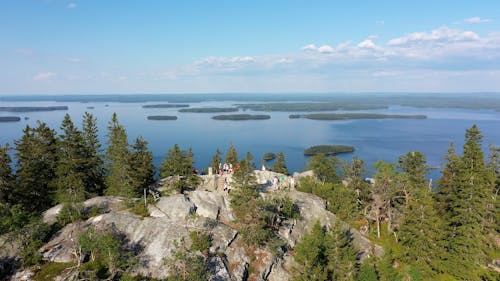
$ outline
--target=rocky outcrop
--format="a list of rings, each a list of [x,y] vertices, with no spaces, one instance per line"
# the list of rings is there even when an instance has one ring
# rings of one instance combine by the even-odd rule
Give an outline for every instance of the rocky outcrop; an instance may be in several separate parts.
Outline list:
[[[150,217],[142,217],[131,213],[124,208],[123,199],[116,197],[98,197],[85,201],[86,211],[97,208],[100,214],[83,221],[67,225],[62,229],[45,245],[40,249],[45,260],[56,262],[74,262],[76,258],[76,244],[79,235],[91,226],[99,230],[110,230],[122,234],[128,247],[134,250],[139,262],[132,272],[143,275],[161,279],[168,275],[164,260],[172,256],[172,252],[179,250],[179,240],[184,239],[183,247],[189,247],[191,243],[189,233],[193,231],[207,232],[213,240],[208,255],[208,262],[210,270],[210,281],[229,280],[290,280],[295,264],[292,252],[284,253],[283,257],[277,258],[268,250],[256,247],[246,247],[238,233],[227,193],[209,188],[203,185],[215,185],[214,181],[204,179],[198,189],[182,194],[175,194],[162,198],[154,205],[148,205]],[[269,188],[273,177],[283,177],[289,182],[290,177],[267,171],[255,171],[263,196],[279,193],[289,197],[296,202],[300,210],[302,219],[285,221],[279,229],[278,234],[292,249],[305,234],[309,232],[317,221],[328,227],[333,227],[338,220],[336,216],[327,210],[324,200],[314,195],[300,192],[295,190],[276,190]],[[380,255],[382,251],[381,247],[375,245],[356,230],[351,229],[355,244],[360,250],[360,256],[364,258],[374,255]],[[58,205],[46,211],[43,217],[45,222],[54,223],[62,206]],[[6,242],[0,239],[0,255],[6,248]],[[293,175],[296,182],[307,173]],[[342,224],[343,227],[348,228],[348,224]],[[215,175],[203,177],[213,177],[218,180]]]

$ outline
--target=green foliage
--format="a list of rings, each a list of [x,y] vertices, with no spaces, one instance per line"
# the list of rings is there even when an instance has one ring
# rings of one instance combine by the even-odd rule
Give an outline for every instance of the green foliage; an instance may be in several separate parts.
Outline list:
[[[10,149],[9,145],[3,146],[0,145],[0,204],[6,203],[10,201],[12,189],[14,185],[15,179],[12,170],[11,165],[12,161],[10,155],[7,153]]]
[[[209,166],[213,168],[215,173],[219,173],[219,165],[222,164],[222,152],[217,148],[216,152],[212,158],[210,163]]]
[[[57,225],[50,226],[44,223],[39,219],[32,219],[32,221],[27,224],[20,229],[16,231],[17,238],[20,243],[21,247],[20,253],[22,258],[22,265],[24,266],[39,265],[42,261],[42,256],[37,250],[46,243],[50,239],[57,229]]]
[[[191,246],[191,250],[203,252],[208,251],[211,245],[211,240],[212,240],[209,234],[203,232],[193,231],[189,233],[189,236],[192,242]]]
[[[226,163],[236,165],[238,162],[238,156],[237,151],[233,144],[231,143],[226,153],[225,160]]]
[[[110,231],[108,232],[98,232],[93,228],[89,228],[78,237],[78,245],[81,250],[81,254],[90,256],[90,261],[79,271],[93,271],[97,276],[102,275],[103,271],[107,271],[110,276],[113,276],[120,272],[122,272],[136,263],[136,259],[133,256],[132,252],[126,249],[123,244],[122,239],[118,236]]]
[[[76,203],[69,202],[65,202],[56,217],[58,222],[61,226],[80,220],[84,218],[84,208],[85,210],[84,204],[80,202]]]
[[[52,206],[55,198],[55,186],[57,155],[57,140],[55,136],[55,131],[51,129],[43,122],[38,122],[38,126],[34,128],[27,126],[23,131],[23,135],[20,139],[15,141],[16,147],[16,173],[17,181],[13,189],[12,201],[22,205],[24,209],[30,212],[41,212]]]
[[[307,169],[313,170],[314,174],[318,180],[324,183],[326,182],[335,183],[339,183],[340,179],[338,175],[336,170],[339,163],[338,159],[334,157],[327,157],[322,153],[312,156],[307,164]]]
[[[76,264],[72,263],[46,262],[48,263],[43,264],[33,277],[33,281],[39,281],[54,280],[59,276],[67,269],[72,267]]]
[[[187,151],[182,151],[176,143],[173,148],[168,150],[168,156],[164,159],[160,169],[160,177],[163,178],[173,176],[179,176],[178,180],[176,183],[176,187],[180,192],[184,192],[186,190],[194,188],[198,184],[200,180],[198,176],[194,173],[194,169],[193,154],[191,148]]]
[[[105,156],[106,160],[107,174],[105,181],[107,187],[106,194],[111,195],[123,196],[128,198],[135,197],[138,184],[135,181],[134,174],[131,163],[131,153],[129,149],[129,146],[125,129],[118,121],[116,113],[115,112],[108,126],[108,145]]]
[[[370,264],[365,262],[361,266],[355,280],[358,281],[378,281],[378,279],[376,271],[374,267]]]
[[[20,204],[12,205],[4,203],[0,203],[0,235],[10,232],[18,230],[31,221],[33,217],[32,213],[26,212]]]
[[[134,180],[136,184],[136,194],[141,194],[144,188],[148,188],[154,181],[155,168],[152,162],[153,160],[153,155],[151,151],[147,148],[148,142],[141,137],[138,137],[132,147],[131,158],[131,165],[132,173]]]
[[[271,169],[275,172],[287,175],[289,174],[289,172],[286,165],[284,153],[282,152],[278,152],[277,155],[277,159],[273,164]]]
[[[86,154],[84,168],[85,180],[85,190],[91,195],[100,195],[104,194],[105,185],[104,182],[104,177],[105,173],[101,145],[99,139],[99,132],[97,126],[97,119],[91,114],[85,111],[82,124],[83,129],[82,131],[85,147]]]
[[[143,200],[137,200],[139,201],[135,202],[133,206],[129,209],[131,213],[138,215],[142,217],[149,217],[150,215],[149,211]]]
[[[336,224],[332,230],[328,232],[317,222],[313,227],[310,233],[305,234],[295,249],[296,253],[295,260],[299,265],[295,270],[293,280],[353,280],[357,270],[357,251],[353,248],[351,235],[349,231],[343,230],[340,224]]]
[[[180,244],[176,249],[172,251],[171,258],[164,259],[164,262],[167,266],[169,270],[169,280],[182,281],[203,281],[208,280],[209,275],[209,270],[207,266],[207,262],[205,257],[185,248],[184,239],[181,239]]]

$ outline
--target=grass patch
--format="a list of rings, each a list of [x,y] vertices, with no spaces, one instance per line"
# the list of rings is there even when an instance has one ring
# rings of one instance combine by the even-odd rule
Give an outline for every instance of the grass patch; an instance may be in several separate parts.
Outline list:
[[[56,277],[62,274],[63,271],[71,267],[75,266],[75,263],[65,263],[47,262],[41,266],[39,271],[37,271],[33,277],[33,280],[38,281],[56,280],[55,279]]]

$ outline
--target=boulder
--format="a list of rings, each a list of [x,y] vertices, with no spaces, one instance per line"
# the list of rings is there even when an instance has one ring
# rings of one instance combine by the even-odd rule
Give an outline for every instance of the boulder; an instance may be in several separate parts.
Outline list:
[[[196,207],[196,213],[201,216],[216,220],[220,218],[222,220],[227,221],[231,221],[235,219],[231,211],[229,200],[225,194],[216,191],[196,190],[195,191],[189,192],[188,196],[190,200]]]
[[[189,200],[189,198],[182,194],[176,194],[166,197],[161,197],[159,201],[156,204],[156,206],[151,205],[150,211],[152,216],[157,217],[166,217],[173,220],[184,220],[188,216],[194,213],[197,207]]]

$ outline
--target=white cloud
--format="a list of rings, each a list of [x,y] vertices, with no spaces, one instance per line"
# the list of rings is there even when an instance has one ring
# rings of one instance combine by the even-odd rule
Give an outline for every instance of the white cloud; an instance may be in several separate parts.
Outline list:
[[[489,19],[483,19],[479,17],[475,16],[477,17],[473,17],[465,19],[464,20],[465,23],[473,24],[477,24],[481,23],[490,22],[493,20]]]
[[[56,73],[52,72],[43,72],[36,74],[33,78],[34,81],[44,81],[49,80],[56,77],[57,75]]]
[[[377,45],[370,39],[366,39],[358,44],[357,47],[364,49],[377,49]]]
[[[400,75],[400,72],[398,71],[379,71],[372,73],[372,76],[375,77],[391,77]]]
[[[334,51],[334,50],[331,46],[327,45],[322,45],[324,46],[320,46],[317,50],[321,53],[333,53]]]
[[[300,49],[302,50],[307,51],[315,51],[319,48],[315,47],[317,46],[313,44],[309,44],[304,46]]]
[[[423,32],[418,32],[412,33],[406,36],[392,39],[386,44],[390,46],[395,46],[413,44],[417,44],[425,42],[433,42],[438,41],[447,42],[470,41],[476,41],[480,39],[479,35],[471,31],[464,31],[452,29],[445,26],[437,29],[433,30],[429,33]]]
[[[66,6],[66,8],[71,9],[73,9],[77,7],[77,4],[72,2],[70,3]]]

